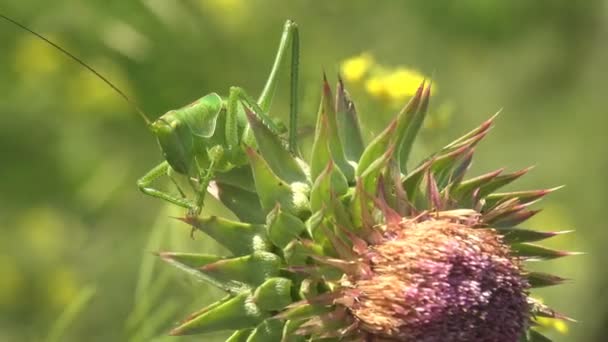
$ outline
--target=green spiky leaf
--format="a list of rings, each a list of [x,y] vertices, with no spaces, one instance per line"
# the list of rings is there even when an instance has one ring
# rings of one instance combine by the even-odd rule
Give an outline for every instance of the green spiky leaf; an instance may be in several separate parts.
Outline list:
[[[354,161],[358,161],[364,148],[363,139],[361,133],[357,114],[355,106],[344,87],[343,81],[339,78],[337,89],[336,110],[338,131],[347,160]]]
[[[241,330],[238,330],[233,333],[225,342],[246,342],[250,335],[253,330],[254,329],[245,329]]]
[[[561,284],[567,281],[567,279],[557,276],[545,273],[539,272],[529,272],[526,276],[531,287],[534,288],[553,286]]]
[[[277,255],[267,252],[255,252],[254,254],[233,258],[222,259],[198,268],[199,271],[216,280],[234,289],[245,289],[254,288],[264,283],[269,278],[278,276],[280,270],[281,260]]]
[[[562,251],[555,250],[538,245],[529,243],[516,243],[511,246],[512,250],[516,255],[524,258],[528,260],[548,260],[576,254],[572,252]]]
[[[385,130],[369,143],[363,152],[356,169],[356,175],[361,176],[376,160],[384,155],[391,144],[395,133],[397,128],[397,121],[398,120],[394,119]]]
[[[212,304],[211,308],[203,311],[199,315],[192,317],[171,331],[170,335],[186,335],[213,332],[227,330],[235,330],[251,328],[262,322],[269,315],[258,308],[252,299],[251,294],[247,292],[244,292],[221,303]]]
[[[291,295],[292,287],[292,282],[290,279],[278,277],[268,279],[256,289],[254,296],[256,304],[265,311],[275,311],[280,310],[292,303]]]
[[[215,216],[208,217],[190,217],[184,218],[181,220],[202,231],[233,253],[233,255],[245,255],[257,251],[270,250],[271,246],[266,236],[264,225],[258,224],[252,224],[233,221]]]
[[[553,237],[557,235],[564,234],[572,231],[546,232],[542,231],[525,229],[517,228],[498,228],[497,230],[503,237],[503,242],[511,244],[516,243],[529,242],[533,242],[542,240]]]
[[[354,168],[347,160],[345,155],[343,146],[338,129],[336,114],[336,106],[335,106],[330,87],[324,74],[323,81],[323,87],[321,103],[321,112],[318,114],[325,117],[327,122],[328,141],[328,146],[333,160],[350,182],[354,181]]]
[[[341,196],[345,194],[348,189],[348,183],[346,178],[339,168],[331,161],[330,161],[323,172],[319,176],[313,185],[310,197],[310,204],[313,211],[318,211],[323,207],[329,205],[332,196]]]
[[[527,340],[529,342],[552,342],[552,340],[539,332],[533,329],[530,329],[528,333]]]
[[[265,219],[265,216],[261,207],[260,199],[256,193],[245,190],[241,188],[230,185],[217,182],[216,185],[218,189],[218,196],[220,201],[229,209],[242,221],[256,223],[263,223]]]
[[[260,153],[273,171],[278,177],[290,183],[295,182],[307,182],[306,176],[297,161],[292,155],[284,146],[280,138],[276,135],[262,123],[252,111],[245,107],[245,111],[252,130],[254,134]]]
[[[281,248],[285,248],[288,244],[299,236],[306,228],[305,224],[298,218],[280,209],[282,208],[278,204],[269,215],[268,214],[266,228],[267,226],[268,237],[273,244]]]
[[[431,84],[427,88],[422,91],[419,89],[416,96],[420,96],[420,103],[417,107],[415,113],[409,121],[404,132],[403,138],[398,135],[399,139],[398,144],[398,153],[401,170],[407,170],[407,164],[414,141],[421,127],[426,115],[430,98]],[[424,82],[421,86],[421,89],[424,85]]]
[[[247,342],[260,342],[281,341],[282,335],[283,333],[284,321],[276,319],[268,319],[258,325],[253,331],[247,340]]]
[[[250,148],[246,149],[252,168],[257,192],[260,197],[260,202],[265,214],[267,214],[279,203],[281,207],[293,214],[300,217],[308,216],[309,211],[307,194],[302,183],[302,187],[293,187],[289,184],[277,176],[270,168],[264,159],[256,152]]]

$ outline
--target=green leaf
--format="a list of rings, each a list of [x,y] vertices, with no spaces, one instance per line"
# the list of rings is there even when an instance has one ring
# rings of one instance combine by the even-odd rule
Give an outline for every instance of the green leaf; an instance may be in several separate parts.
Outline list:
[[[361,181],[363,185],[363,189],[370,195],[375,195],[377,189],[379,177],[382,171],[386,169],[393,155],[395,149],[395,145],[390,145],[379,158],[372,162],[367,168],[360,176]]]
[[[499,174],[503,172],[503,168],[495,171],[484,174],[477,177],[473,178],[463,181],[452,189],[450,195],[456,202],[461,203],[463,207],[469,206],[472,201],[472,196],[475,191],[482,186],[498,176]]]
[[[403,181],[403,187],[410,201],[414,201],[419,192],[419,186],[425,174],[430,171],[436,179],[437,185],[443,190],[448,180],[448,177],[453,176],[458,169],[457,163],[461,160],[465,159],[469,156],[471,151],[466,145],[458,149],[452,150],[445,153],[440,152],[436,155],[420,164],[416,169],[407,174]]]
[[[343,197],[332,193],[330,199],[328,208],[332,215],[335,220],[335,224],[345,228],[351,229],[355,229],[354,223],[353,223],[351,215],[342,200]]]
[[[419,187],[422,180],[427,171],[431,166],[433,161],[430,160],[423,163],[414,170],[407,174],[404,179],[402,184],[407,196],[407,198],[410,202],[414,201],[420,192]]]
[[[307,217],[310,213],[307,197],[305,191],[297,192],[287,183],[275,174],[257,152],[250,148],[246,148],[247,152],[253,172],[257,192],[260,197],[260,203],[266,216],[275,206],[278,203],[287,211],[299,217]]]
[[[321,108],[318,116],[315,131],[315,136],[312,148],[310,165],[311,165],[310,171],[313,182],[316,180],[323,171],[326,166],[332,159],[329,147],[328,128],[328,124],[326,116],[322,115],[322,110]]]
[[[464,160],[468,156],[472,149],[466,145],[458,149],[444,153],[440,153],[432,159],[432,163],[430,169],[436,180],[439,188],[442,190],[446,187],[451,178],[454,174],[455,169],[460,161]]]
[[[527,341],[530,342],[552,342],[552,340],[539,332],[533,329],[529,329],[528,333],[528,337]]]
[[[292,280],[286,278],[276,277],[268,279],[261,285],[257,288],[254,294],[255,303],[263,310],[268,311],[277,311],[281,310],[292,303],[291,290],[292,292]]]
[[[165,261],[178,263],[189,268],[197,269],[211,263],[213,263],[222,259],[222,257],[216,255],[195,253],[179,252],[161,252],[157,254]]]
[[[549,286],[559,285],[569,280],[564,278],[550,274],[541,272],[530,272],[525,275],[529,283],[532,288],[548,287]]]
[[[470,149],[467,154],[463,156],[462,161],[457,164],[454,168],[452,173],[450,176],[450,183],[444,191],[451,191],[452,188],[459,186],[470,167],[474,153],[474,149]]]
[[[310,248],[303,245],[301,241],[295,240],[286,246],[283,250],[283,255],[285,259],[286,264],[291,266],[298,265],[296,266],[304,265],[307,259],[311,252]]]
[[[339,78],[337,89],[336,111],[337,119],[338,132],[344,148],[344,153],[347,159],[355,162],[359,160],[363,151],[364,147],[357,114],[355,106],[344,87],[343,80]]]
[[[297,335],[296,332],[298,329],[304,322],[303,320],[287,320],[283,330],[282,341],[289,342],[306,342],[307,340],[306,336]]]
[[[516,211],[511,212],[505,215],[502,215],[496,218],[495,220],[487,221],[487,223],[496,228],[504,228],[513,227],[518,225],[527,220],[539,212],[541,210],[529,210],[525,208],[521,208]]]
[[[328,130],[328,145],[334,162],[335,162],[342,172],[350,182],[354,182],[354,168],[346,159],[344,152],[343,146],[338,129],[336,114],[336,109],[329,84],[325,75],[323,75],[323,90],[321,102],[321,113],[318,115],[322,115],[327,118]]]
[[[282,208],[278,204],[269,215],[268,214],[266,228],[267,226],[268,237],[273,244],[281,248],[285,248],[291,241],[299,237],[300,235],[306,228],[305,224],[298,218],[280,209]]]
[[[245,107],[245,112],[256,140],[259,151],[274,173],[280,178],[288,182],[307,182],[306,176],[293,155],[284,147],[280,138],[276,135],[263,124],[252,111]]]
[[[250,335],[253,330],[254,329],[245,329],[241,330],[238,330],[233,333],[225,342],[246,342]]]
[[[479,189],[479,197],[481,198],[486,196],[498,189],[514,181],[524,175],[533,168],[529,167],[513,173],[502,175],[498,175],[487,182],[481,185]]]
[[[265,216],[260,203],[260,199],[256,193],[241,189],[241,188],[218,182],[216,183],[218,190],[219,200],[229,209],[242,221],[256,223],[263,223],[265,220]]]
[[[534,244],[526,243],[517,243],[510,246],[515,255],[522,257],[530,261],[541,260],[548,260],[578,254],[573,252],[553,250],[545,247]]]
[[[309,236],[313,237],[317,229],[322,223],[325,217],[325,209],[321,209],[323,210],[316,211],[305,221],[305,225]]]
[[[272,253],[264,252],[258,252],[251,255],[234,258],[223,258],[204,254],[184,253],[164,252],[159,254],[163,260],[193,276],[229,293],[236,294],[252,289],[262,284],[267,279],[278,275],[280,266],[280,258]]]
[[[215,181],[219,183],[229,185],[244,190],[251,192],[255,192],[255,185],[253,176],[251,168],[247,164],[246,166],[238,167],[232,169],[226,172],[219,172],[214,175]]]
[[[356,175],[360,176],[367,171],[367,170],[373,163],[384,155],[391,145],[397,128],[397,119],[394,119],[384,131],[370,142],[363,152],[356,169]]]
[[[468,141],[473,138],[481,136],[484,137],[492,126],[496,117],[500,114],[500,110],[490,118],[477,127],[445,146],[445,149],[451,149],[458,148],[466,144],[469,144]]]
[[[297,303],[288,309],[281,312],[277,317],[278,318],[282,319],[297,320],[304,319],[323,314],[330,312],[333,308],[320,305],[310,304],[305,300]]]
[[[208,217],[189,217],[181,219],[185,222],[202,231],[229,250],[235,255],[245,255],[256,251],[268,250],[272,247],[266,237],[266,230],[264,225],[258,224],[252,224],[234,221],[215,216]]]
[[[325,206],[330,206],[332,196],[342,196],[348,191],[348,183],[346,178],[342,173],[339,168],[335,167],[334,163],[330,161],[324,170],[315,181],[312,188],[310,198],[310,205],[313,212],[319,211]]]
[[[243,289],[243,285],[241,284],[228,283],[221,281],[202,272],[200,272],[199,268],[206,265],[222,259],[221,257],[213,255],[188,253],[163,252],[158,255],[165,261],[179,269],[198,279],[214,286],[222,290],[232,294],[239,294]]]
[[[550,307],[542,303],[537,299],[528,296],[528,302],[530,306],[530,313],[532,318],[537,317],[542,317],[560,319],[573,322],[577,322],[571,318],[564,315],[556,311]]]
[[[280,342],[283,334],[283,328],[285,323],[283,321],[276,319],[267,319],[256,327],[251,334],[247,340],[247,342]]]
[[[219,304],[212,304],[212,308],[205,310],[200,314],[189,319],[171,331],[169,335],[187,335],[220,331],[227,330],[235,330],[253,328],[269,316],[269,315],[258,308],[251,297],[251,292],[244,292]]]
[[[538,190],[520,191],[509,192],[503,193],[494,193],[490,194],[485,197],[485,203],[484,207],[489,208],[493,208],[498,204],[508,200],[514,199],[514,198],[518,199],[518,203],[523,204],[533,202],[543,197],[548,194],[561,188],[562,187],[554,187],[556,188]]]
[[[398,152],[401,170],[407,170],[407,164],[412,147],[416,137],[421,127],[427,112],[430,97],[431,87],[430,83],[423,91],[419,89],[416,96],[421,93],[420,103],[415,113],[409,121],[406,128],[403,138],[399,137],[397,154]],[[424,81],[421,86],[422,88],[424,85]]]
[[[503,241],[509,244],[527,242],[531,242],[538,241],[553,237],[557,235],[563,234],[571,232],[571,231],[546,232],[542,231],[524,229],[520,228],[496,228],[497,232],[503,236]]]
[[[226,284],[226,286],[236,289],[245,289],[254,288],[262,284],[269,278],[278,276],[281,264],[281,259],[277,255],[267,252],[256,252],[250,255],[233,258],[223,259],[217,261],[203,266],[197,269],[201,272],[221,283]]]

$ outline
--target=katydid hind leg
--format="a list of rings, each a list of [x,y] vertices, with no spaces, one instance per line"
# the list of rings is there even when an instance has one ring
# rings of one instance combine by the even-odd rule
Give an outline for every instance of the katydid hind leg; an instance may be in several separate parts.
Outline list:
[[[296,23],[288,19],[285,24],[273,66],[272,67],[264,88],[257,102],[263,113],[268,113],[276,87],[278,77],[278,73],[289,45],[291,46],[290,85],[290,101],[289,124],[289,149],[293,154],[297,153],[296,139],[297,135],[298,95],[298,83],[299,73],[298,69],[299,63],[299,31]]]
[[[239,99],[238,92],[231,86],[228,99],[226,103],[226,118],[225,129],[226,141],[229,151],[234,151],[239,148],[238,123],[238,105]]]
[[[238,102],[236,103],[241,102],[253,109],[254,114],[275,134],[280,134],[280,129],[274,121],[270,117],[267,112],[256,103],[251,96],[248,95],[246,91],[242,88],[238,87],[231,87],[230,90],[231,97],[234,96]],[[235,109],[238,107],[234,105]],[[236,113],[233,114],[236,116]]]

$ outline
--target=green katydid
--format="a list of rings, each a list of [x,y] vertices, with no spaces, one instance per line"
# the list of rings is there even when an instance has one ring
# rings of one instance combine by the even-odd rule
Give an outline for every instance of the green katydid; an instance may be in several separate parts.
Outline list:
[[[280,67],[286,53],[291,45],[291,89],[288,146],[290,153],[297,154],[296,142],[299,40],[297,25],[291,20],[286,21],[272,68],[262,92],[257,101],[250,97],[241,87],[230,87],[228,98],[222,98],[216,93],[211,93],[182,108],[170,111],[153,121],[119,89],[102,75],[81,60],[52,41],[7,16],[0,14],[1,18],[12,23],[41,39],[75,61],[98,77],[115,91],[134,108],[157,139],[165,160],[146,173],[137,183],[139,189],[144,193],[187,209],[190,217],[200,215],[208,186],[215,173],[227,172],[232,168],[245,165],[247,161],[242,144],[252,144],[253,138],[249,129],[243,106],[247,106],[272,131],[278,134],[280,130],[268,115],[277,82]],[[176,186],[181,195],[175,195],[152,186],[153,181],[163,176],[168,176]],[[195,199],[188,199],[172,177],[173,172],[187,177],[195,195]]]

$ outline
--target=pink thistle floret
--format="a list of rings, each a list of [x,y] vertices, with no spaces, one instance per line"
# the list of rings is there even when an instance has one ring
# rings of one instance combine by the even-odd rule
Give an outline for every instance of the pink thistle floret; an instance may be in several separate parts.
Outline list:
[[[404,219],[400,223],[382,226],[385,238],[381,243],[370,246],[359,258],[359,263],[368,265],[373,273],[362,277],[361,273],[347,274],[341,279],[342,297],[334,302],[347,307],[358,324],[360,333],[374,340],[427,341],[518,341],[529,320],[529,309],[526,298],[529,285],[523,276],[519,260],[511,255],[509,247],[502,243],[500,235],[492,229],[474,227],[475,216],[444,215],[428,214],[413,220]]]

